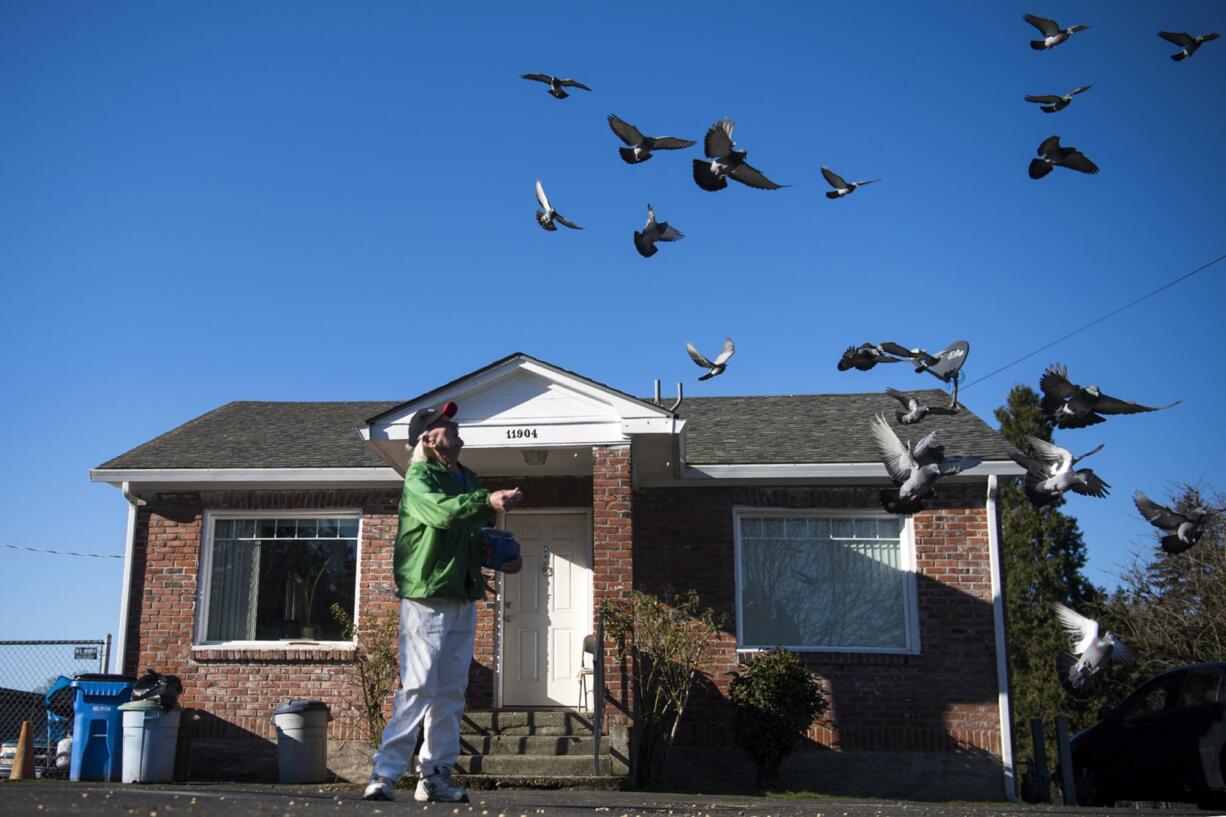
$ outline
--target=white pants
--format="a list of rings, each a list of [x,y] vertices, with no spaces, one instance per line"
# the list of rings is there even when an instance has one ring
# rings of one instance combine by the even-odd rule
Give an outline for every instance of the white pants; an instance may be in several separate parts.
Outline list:
[[[401,687],[395,696],[394,711],[383,732],[380,747],[374,756],[374,774],[395,781],[405,774],[416,746],[418,729],[424,721],[424,740],[420,760],[421,774],[430,774],[436,767],[454,765],[460,751],[460,728],[476,630],[476,604],[458,600],[417,600],[401,599],[400,606],[399,652]]]

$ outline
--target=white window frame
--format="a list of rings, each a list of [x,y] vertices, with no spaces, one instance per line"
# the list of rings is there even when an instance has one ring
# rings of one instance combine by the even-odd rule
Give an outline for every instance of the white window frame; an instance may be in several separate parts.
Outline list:
[[[895,516],[884,511],[869,509],[858,510],[762,507],[738,505],[733,507],[736,636],[738,653],[754,654],[781,646],[793,652],[885,654],[920,655],[920,642],[913,517],[905,517],[899,536],[900,564],[903,571],[903,604],[905,645],[901,647],[859,647],[792,645],[745,646],[742,609],[743,593],[741,523],[742,517],[778,517],[831,519],[850,518],[883,518]]]
[[[206,641],[207,632],[215,523],[219,520],[229,519],[292,518],[296,519],[345,518],[357,519],[358,525],[356,555],[353,621],[356,629],[360,620],[363,545],[364,539],[364,522],[362,509],[344,508],[316,510],[247,510],[205,511],[199,564],[200,568],[197,585],[197,612],[192,645],[193,649],[276,649],[281,650],[355,648],[356,634],[352,639],[335,641],[316,641],[301,639],[293,641],[250,640]]]

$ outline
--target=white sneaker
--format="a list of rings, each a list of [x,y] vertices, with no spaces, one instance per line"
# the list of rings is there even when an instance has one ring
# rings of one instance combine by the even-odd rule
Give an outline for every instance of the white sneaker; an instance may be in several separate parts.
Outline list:
[[[363,800],[382,801],[393,801],[395,798],[394,787],[394,782],[386,778],[372,774],[363,794]]]
[[[469,803],[468,791],[457,786],[452,779],[452,771],[450,766],[439,766],[431,774],[422,776],[418,782],[414,797],[417,802],[436,802]]]

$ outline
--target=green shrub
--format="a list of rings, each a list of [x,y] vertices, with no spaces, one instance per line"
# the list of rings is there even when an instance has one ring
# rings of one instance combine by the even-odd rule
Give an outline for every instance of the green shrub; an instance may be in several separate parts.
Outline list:
[[[805,735],[815,719],[827,709],[828,703],[819,683],[796,655],[782,648],[752,657],[744,670],[736,674],[729,691],[734,708],[734,727],[739,744],[755,763],[757,786],[761,786],[777,777],[783,759]]]

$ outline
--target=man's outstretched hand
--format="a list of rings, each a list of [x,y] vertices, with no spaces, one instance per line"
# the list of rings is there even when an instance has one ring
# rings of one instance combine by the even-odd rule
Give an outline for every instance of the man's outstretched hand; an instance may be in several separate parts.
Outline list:
[[[497,511],[507,511],[519,504],[523,497],[523,493],[520,488],[516,487],[511,489],[501,490],[492,492],[489,497],[489,503],[491,507]]]

